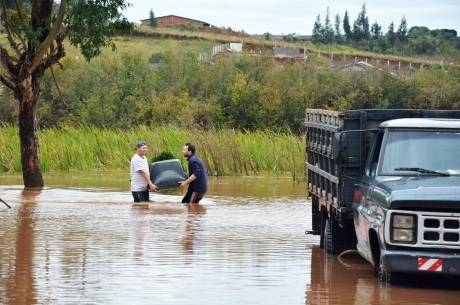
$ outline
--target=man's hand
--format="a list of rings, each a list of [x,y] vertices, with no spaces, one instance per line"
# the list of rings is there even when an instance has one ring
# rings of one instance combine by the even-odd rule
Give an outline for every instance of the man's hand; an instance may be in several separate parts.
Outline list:
[[[178,182],[180,184],[180,188],[186,188],[188,186],[188,182],[186,181],[182,181]]]
[[[158,191],[158,187],[154,184],[150,182],[149,185],[149,190],[154,191],[154,192]]]

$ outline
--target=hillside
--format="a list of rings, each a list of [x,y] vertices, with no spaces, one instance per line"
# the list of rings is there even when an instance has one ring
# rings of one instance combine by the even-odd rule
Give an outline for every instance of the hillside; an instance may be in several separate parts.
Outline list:
[[[305,108],[322,108],[342,110],[361,108],[421,108],[460,109],[460,71],[456,69],[443,69],[438,65],[414,70],[410,73],[396,76],[376,70],[366,70],[359,72],[344,71],[332,64],[328,56],[310,56],[307,61],[280,61],[273,57],[244,52],[240,54],[224,53],[210,61],[199,60],[200,53],[209,52],[216,43],[216,39],[182,39],[162,38],[149,32],[141,37],[118,37],[114,40],[118,50],[114,52],[107,48],[102,55],[87,63],[78,50],[66,44],[66,57],[61,62],[63,69],[54,67],[54,77],[50,72],[45,75],[38,107],[37,119],[40,127],[50,128],[58,126],[94,126],[104,128],[125,129],[140,125],[155,126],[176,126],[186,128],[252,130],[271,130],[298,133],[302,133]],[[0,123],[15,124],[17,115],[17,107],[11,92],[7,90],[0,97]],[[255,44],[263,44],[269,42],[249,40]]]
[[[453,61],[444,62],[434,59],[419,57],[409,57],[386,54],[382,54],[358,50],[346,45],[328,44],[314,44],[310,42],[291,42],[276,40],[265,40],[256,38],[249,36],[244,37],[227,35],[226,34],[196,31],[190,31],[176,28],[166,27],[155,27],[141,26],[136,28],[134,34],[135,36],[155,38],[168,38],[182,40],[201,40],[217,42],[242,42],[246,44],[263,48],[281,47],[305,49],[312,54],[320,54],[327,57],[335,56],[338,57],[344,56],[353,57],[358,57],[361,61],[367,58],[376,60],[409,63],[420,65],[430,66],[442,64],[451,67],[460,68],[460,62]]]

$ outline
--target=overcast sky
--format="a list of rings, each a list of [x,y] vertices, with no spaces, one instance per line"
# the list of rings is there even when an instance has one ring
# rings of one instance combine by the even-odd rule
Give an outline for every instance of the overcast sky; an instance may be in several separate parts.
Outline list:
[[[324,16],[329,5],[332,22],[337,12],[342,18],[346,9],[353,22],[361,8],[363,1],[345,0],[340,1],[302,0],[171,0],[165,1],[129,0],[133,6],[125,11],[125,16],[133,22],[148,18],[149,9],[153,9],[156,16],[160,16],[172,14],[204,21],[216,26],[232,27],[237,30],[244,30],[250,34],[269,32],[274,34],[291,33],[310,34],[317,14]],[[386,30],[389,24],[394,21],[397,28],[402,17],[406,17],[409,27],[416,25],[424,25],[431,29],[438,28],[447,28],[454,29],[460,32],[460,0],[408,0],[404,1],[388,0],[384,1],[368,0],[366,4],[370,23],[377,21]]]

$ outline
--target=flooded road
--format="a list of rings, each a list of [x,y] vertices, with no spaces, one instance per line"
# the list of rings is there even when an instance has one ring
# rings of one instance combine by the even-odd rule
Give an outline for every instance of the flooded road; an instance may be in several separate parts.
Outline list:
[[[344,258],[341,264],[336,257],[326,255],[316,246],[319,238],[303,234],[310,227],[310,206],[304,195],[305,185],[292,183],[291,179],[241,178],[211,179],[210,193],[198,208],[179,205],[180,193],[155,194],[150,208],[133,208],[125,179],[115,177],[107,180],[82,176],[79,184],[58,178],[46,180],[52,187],[39,191],[23,191],[20,187],[6,184],[18,184],[17,177],[0,177],[0,196],[11,205],[11,210],[0,205],[0,304],[201,304],[274,304],[278,305],[301,304],[460,304],[460,292],[457,288],[441,289],[417,288],[420,284],[416,279],[407,285],[387,287],[379,284],[374,278],[370,267],[357,257]]]

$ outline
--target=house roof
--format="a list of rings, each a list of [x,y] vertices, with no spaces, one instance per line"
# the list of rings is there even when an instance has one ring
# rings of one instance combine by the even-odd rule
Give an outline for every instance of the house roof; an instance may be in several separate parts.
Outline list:
[[[195,19],[185,17],[176,15],[167,15],[163,16],[155,17],[155,19],[165,18],[170,17],[175,17],[185,19],[192,21],[199,22],[205,24],[210,25],[210,23],[202,21]],[[150,20],[149,18],[147,19],[143,19],[139,21],[146,21]]]

